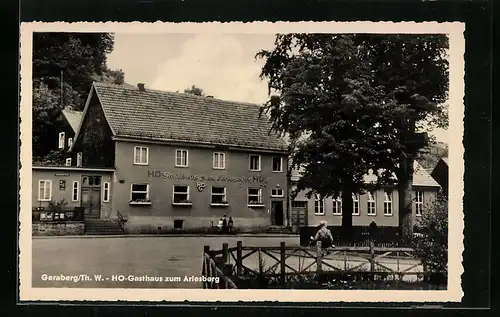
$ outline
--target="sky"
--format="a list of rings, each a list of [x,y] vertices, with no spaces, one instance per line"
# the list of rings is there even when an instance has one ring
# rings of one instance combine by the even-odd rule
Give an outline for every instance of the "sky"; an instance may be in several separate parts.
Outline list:
[[[205,94],[221,99],[261,104],[266,101],[268,91],[266,82],[260,79],[259,76],[264,60],[255,59],[255,54],[262,49],[272,49],[274,42],[275,34],[222,34],[214,33],[192,34],[130,34],[116,33],[114,49],[108,56],[107,61],[108,67],[112,69],[122,69],[125,74],[125,81],[130,84],[145,83],[146,88],[169,91],[181,91],[194,85],[204,90]],[[433,132],[437,140],[448,143],[447,130],[439,129]]]

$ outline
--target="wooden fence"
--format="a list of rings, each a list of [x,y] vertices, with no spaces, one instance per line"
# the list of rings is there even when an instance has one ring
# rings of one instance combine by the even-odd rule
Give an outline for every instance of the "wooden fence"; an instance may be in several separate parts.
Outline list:
[[[244,246],[239,240],[236,247],[229,248],[227,243],[223,243],[221,250],[210,250],[210,246],[205,246],[204,253],[204,273],[206,273],[207,261],[210,260],[210,267],[214,266],[219,269],[210,271],[211,276],[225,276],[230,282],[226,281],[224,283],[229,283],[242,277],[256,278],[263,277],[277,280],[281,284],[285,284],[291,277],[299,275],[310,275],[347,274],[361,276],[366,276],[372,279],[387,278],[391,277],[396,280],[401,280],[406,277],[412,276],[417,280],[422,279],[426,280],[428,275],[425,265],[415,258],[413,249],[400,247],[376,247],[372,241],[369,246],[349,247],[333,247],[327,252],[321,248],[321,241],[315,247],[287,246],[282,241],[279,247],[252,247]],[[257,255],[257,259],[251,264],[250,257]],[[308,259],[311,263],[306,263]]]

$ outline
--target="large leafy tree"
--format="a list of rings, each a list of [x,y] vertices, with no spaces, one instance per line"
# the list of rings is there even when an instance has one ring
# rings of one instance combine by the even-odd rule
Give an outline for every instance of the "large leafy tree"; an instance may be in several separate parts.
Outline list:
[[[399,216],[403,236],[412,230],[411,214],[413,162],[417,154],[431,142],[422,131],[423,123],[441,126],[447,126],[447,108],[441,104],[447,99],[448,77],[448,65],[446,59],[447,37],[438,35],[370,35],[288,34],[277,36],[273,50],[263,50],[256,55],[266,60],[260,76],[268,80],[270,93],[277,93],[269,99],[264,108],[270,115],[274,130],[288,134],[293,144],[297,144],[291,153],[295,164],[305,167],[304,177],[299,181],[298,189],[309,188],[323,196],[337,196],[340,191],[343,197],[343,225],[348,228],[352,223],[352,209],[351,190],[364,190],[362,175],[371,169],[377,173],[381,170],[378,185],[390,182],[392,171],[398,176]]]
[[[377,186],[392,181],[390,170],[381,168],[391,166],[392,162],[387,152],[393,146],[383,127],[385,107],[380,104],[382,89],[373,85],[374,78],[367,49],[359,45],[356,37],[349,35],[311,34],[289,34],[277,36],[274,51],[263,50],[256,55],[266,60],[260,76],[268,80],[270,90],[277,92],[262,109],[269,112],[274,130],[288,135],[291,146],[292,165],[304,167],[304,172],[298,183],[296,192],[306,189],[311,189],[307,194],[311,196],[342,198],[342,226],[347,229],[352,226],[353,194],[363,192],[367,187],[364,177],[369,170],[379,173]]]
[[[124,80],[123,70],[110,70],[106,65],[106,56],[112,51],[114,42],[113,35],[105,33],[34,33],[33,41],[33,159],[44,162],[48,160],[44,156],[59,157],[49,152],[57,140],[53,139],[52,133],[53,115],[66,106],[71,106],[77,110],[82,110],[93,80],[122,84]]]
[[[388,135],[395,136],[399,143],[399,148],[393,152],[395,160],[394,170],[398,179],[399,207],[399,223],[403,238],[408,239],[411,235],[413,228],[412,206],[413,198],[413,165],[415,160],[421,152],[434,142],[426,133],[436,127],[446,128],[448,124],[448,109],[446,102],[448,98],[449,80],[449,73],[447,55],[449,40],[445,34],[439,35],[373,35],[368,38],[368,43],[373,61],[373,71],[375,75],[375,85],[383,88],[385,102],[390,105],[387,115],[391,122],[386,126]]]

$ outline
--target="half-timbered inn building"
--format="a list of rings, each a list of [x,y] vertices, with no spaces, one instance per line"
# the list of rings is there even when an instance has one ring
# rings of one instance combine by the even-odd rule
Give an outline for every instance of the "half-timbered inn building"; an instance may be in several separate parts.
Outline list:
[[[225,215],[232,218],[237,229],[250,230],[272,226],[284,226],[287,218],[287,162],[286,143],[278,136],[270,132],[270,124],[265,115],[260,116],[260,106],[253,104],[220,100],[209,96],[205,97],[147,89],[143,83],[134,88],[109,84],[93,83],[83,113],[83,117],[70,148],[71,166],[64,169],[34,168],[33,198],[38,207],[64,197],[74,205],[84,206],[86,218],[113,219],[126,218],[125,228],[129,231],[153,232],[174,229],[199,229],[216,226],[219,219]],[[65,197],[59,185],[62,180],[66,180]]]

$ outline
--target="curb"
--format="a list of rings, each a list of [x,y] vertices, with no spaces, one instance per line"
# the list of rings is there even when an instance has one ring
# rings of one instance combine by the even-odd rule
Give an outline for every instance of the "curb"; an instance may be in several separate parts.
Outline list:
[[[33,239],[40,239],[63,238],[85,239],[90,238],[148,238],[189,237],[210,237],[214,238],[239,237],[266,238],[272,237],[273,238],[299,238],[299,235],[293,234],[248,234],[226,235],[204,234],[124,234],[122,235],[76,235],[44,236],[32,236]]]

